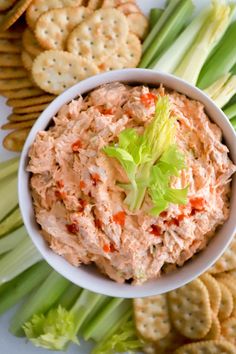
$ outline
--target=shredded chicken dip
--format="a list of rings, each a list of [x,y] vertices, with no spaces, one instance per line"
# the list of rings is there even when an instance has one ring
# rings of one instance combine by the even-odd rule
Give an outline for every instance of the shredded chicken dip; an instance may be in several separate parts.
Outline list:
[[[165,269],[181,266],[197,252],[205,248],[209,240],[214,234],[217,227],[225,222],[229,216],[230,178],[236,169],[228,155],[228,149],[222,142],[222,132],[216,124],[212,123],[204,111],[204,106],[200,103],[174,91],[167,90],[162,86],[155,88],[144,86],[129,86],[116,82],[99,87],[84,97],[79,98],[62,107],[54,118],[52,126],[46,131],[39,131],[30,150],[28,170],[32,173],[30,182],[36,218],[43,236],[52,250],[63,257],[74,266],[93,263],[104,273],[114,280],[120,283],[127,281],[134,284],[141,284],[149,279],[158,278]],[[127,175],[116,159],[108,157],[103,151],[104,147],[116,141],[119,133],[127,127],[133,127],[140,133],[153,118],[155,111],[155,101],[151,97],[166,94],[171,102],[171,111],[176,117],[176,143],[185,156],[186,168],[182,170],[179,177],[175,177],[172,183],[176,189],[188,186],[187,205],[170,204],[168,208],[157,216],[153,216],[148,213],[150,198],[146,196],[141,208],[136,212],[131,212],[124,203],[125,193],[117,182],[127,183]]]

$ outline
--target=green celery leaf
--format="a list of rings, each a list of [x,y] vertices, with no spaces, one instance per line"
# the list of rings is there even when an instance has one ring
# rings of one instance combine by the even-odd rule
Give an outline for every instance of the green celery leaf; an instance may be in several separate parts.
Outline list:
[[[187,199],[188,187],[186,187],[182,189],[176,189],[168,188],[165,193],[165,199],[170,202],[176,204],[185,204],[187,203]]]
[[[184,155],[182,154],[176,145],[171,145],[162,155],[158,162],[158,164],[162,166],[162,170],[168,172],[173,175],[175,176],[179,176],[179,171],[185,168],[185,166],[186,168]]]
[[[113,146],[108,146],[104,148],[104,152],[109,156],[117,159],[123,167],[127,174],[130,179],[134,178],[134,176],[136,169],[136,165],[132,156],[129,152],[121,148]]]

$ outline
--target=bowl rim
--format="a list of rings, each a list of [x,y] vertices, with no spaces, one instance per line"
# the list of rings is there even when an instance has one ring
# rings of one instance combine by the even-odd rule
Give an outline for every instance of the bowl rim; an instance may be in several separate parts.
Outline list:
[[[219,125],[227,142],[230,152],[232,160],[236,163],[236,135],[226,116],[204,92],[181,79],[169,74],[148,69],[136,69],[127,69],[117,70],[96,75],[81,81],[65,91],[53,100],[45,110],[40,115],[30,132],[27,138],[22,151],[20,159],[18,177],[18,190],[19,204],[24,224],[29,235],[34,244],[43,257],[50,265],[54,269],[63,276],[75,284],[91,291],[110,296],[128,298],[143,297],[161,294],[177,288],[193,280],[205,271],[221,256],[232,240],[236,229],[236,220],[234,221],[232,216],[234,207],[236,207],[236,175],[233,179],[231,202],[231,212],[230,217],[212,239],[205,249],[180,268],[157,279],[148,281],[141,285],[120,284],[101,274],[88,266],[82,266],[78,268],[72,266],[67,261],[50,250],[43,238],[37,229],[37,224],[34,217],[33,206],[29,185],[29,174],[26,170],[28,158],[28,150],[35,138],[36,134],[39,130],[44,130],[62,105],[66,104],[76,97],[80,94],[84,94],[105,83],[118,81],[128,83],[134,83],[141,85],[146,83],[149,85],[157,85],[162,82],[165,86],[169,86],[166,82],[171,83],[169,87],[178,92],[185,94],[190,98],[199,100],[204,104],[209,117],[214,121],[216,117],[217,125]],[[212,250],[212,254],[209,258],[208,252],[210,245]],[[209,114],[209,110],[215,114],[214,119]],[[218,247],[215,240],[214,246],[214,239],[218,240]],[[204,253],[208,255],[203,257]]]

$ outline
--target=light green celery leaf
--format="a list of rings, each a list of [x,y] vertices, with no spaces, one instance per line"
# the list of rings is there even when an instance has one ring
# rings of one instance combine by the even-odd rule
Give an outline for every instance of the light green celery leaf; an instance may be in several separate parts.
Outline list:
[[[33,316],[30,321],[26,322],[23,327],[26,336],[34,345],[38,347],[42,347],[46,349],[55,350],[65,350],[66,347],[69,341],[79,344],[76,334],[77,331],[76,326],[74,314],[72,312],[68,311],[59,305],[58,308],[50,310],[46,315],[42,314]]]
[[[187,203],[187,199],[188,187],[186,187],[182,189],[178,189],[168,188],[165,193],[165,199],[170,202],[176,204],[185,204]]]
[[[184,154],[180,152],[179,148],[175,145],[171,145],[162,155],[158,162],[158,165],[161,166],[162,171],[166,171],[175,176],[179,176],[179,171],[185,168],[186,167]]]
[[[132,179],[134,178],[135,173],[136,169],[136,165],[134,160],[131,154],[127,151],[126,150],[119,147],[112,146],[108,146],[104,148],[104,152],[109,156],[117,159],[120,163],[126,172],[129,178]]]

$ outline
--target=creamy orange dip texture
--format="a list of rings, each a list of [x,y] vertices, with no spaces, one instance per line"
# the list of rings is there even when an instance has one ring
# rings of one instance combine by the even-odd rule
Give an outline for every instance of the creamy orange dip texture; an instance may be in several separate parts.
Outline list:
[[[36,219],[41,228],[41,232],[51,249],[74,265],[95,263],[100,270],[114,280],[121,283],[127,281],[139,284],[149,279],[158,277],[168,265],[181,266],[197,252],[205,247],[219,225],[223,225],[229,214],[230,179],[236,168],[228,157],[228,149],[222,142],[222,133],[219,127],[210,121],[205,112],[202,104],[174,91],[144,86],[130,87],[117,82],[100,86],[83,98],[81,97],[62,107],[53,119],[54,123],[48,130],[39,132],[30,150],[28,170],[32,173],[30,181]],[[188,185],[187,205],[172,204],[158,216],[152,216],[149,212],[151,201],[147,194],[141,208],[133,214],[124,203],[125,192],[117,182],[127,183],[127,176],[118,161],[107,156],[102,149],[116,140],[119,133],[127,127],[134,127],[140,134],[153,118],[155,110],[155,97],[163,94],[168,95],[171,103],[171,111],[177,118],[176,143],[185,156],[186,168],[182,170],[179,177],[174,177],[172,184],[175,188],[183,188]]]

